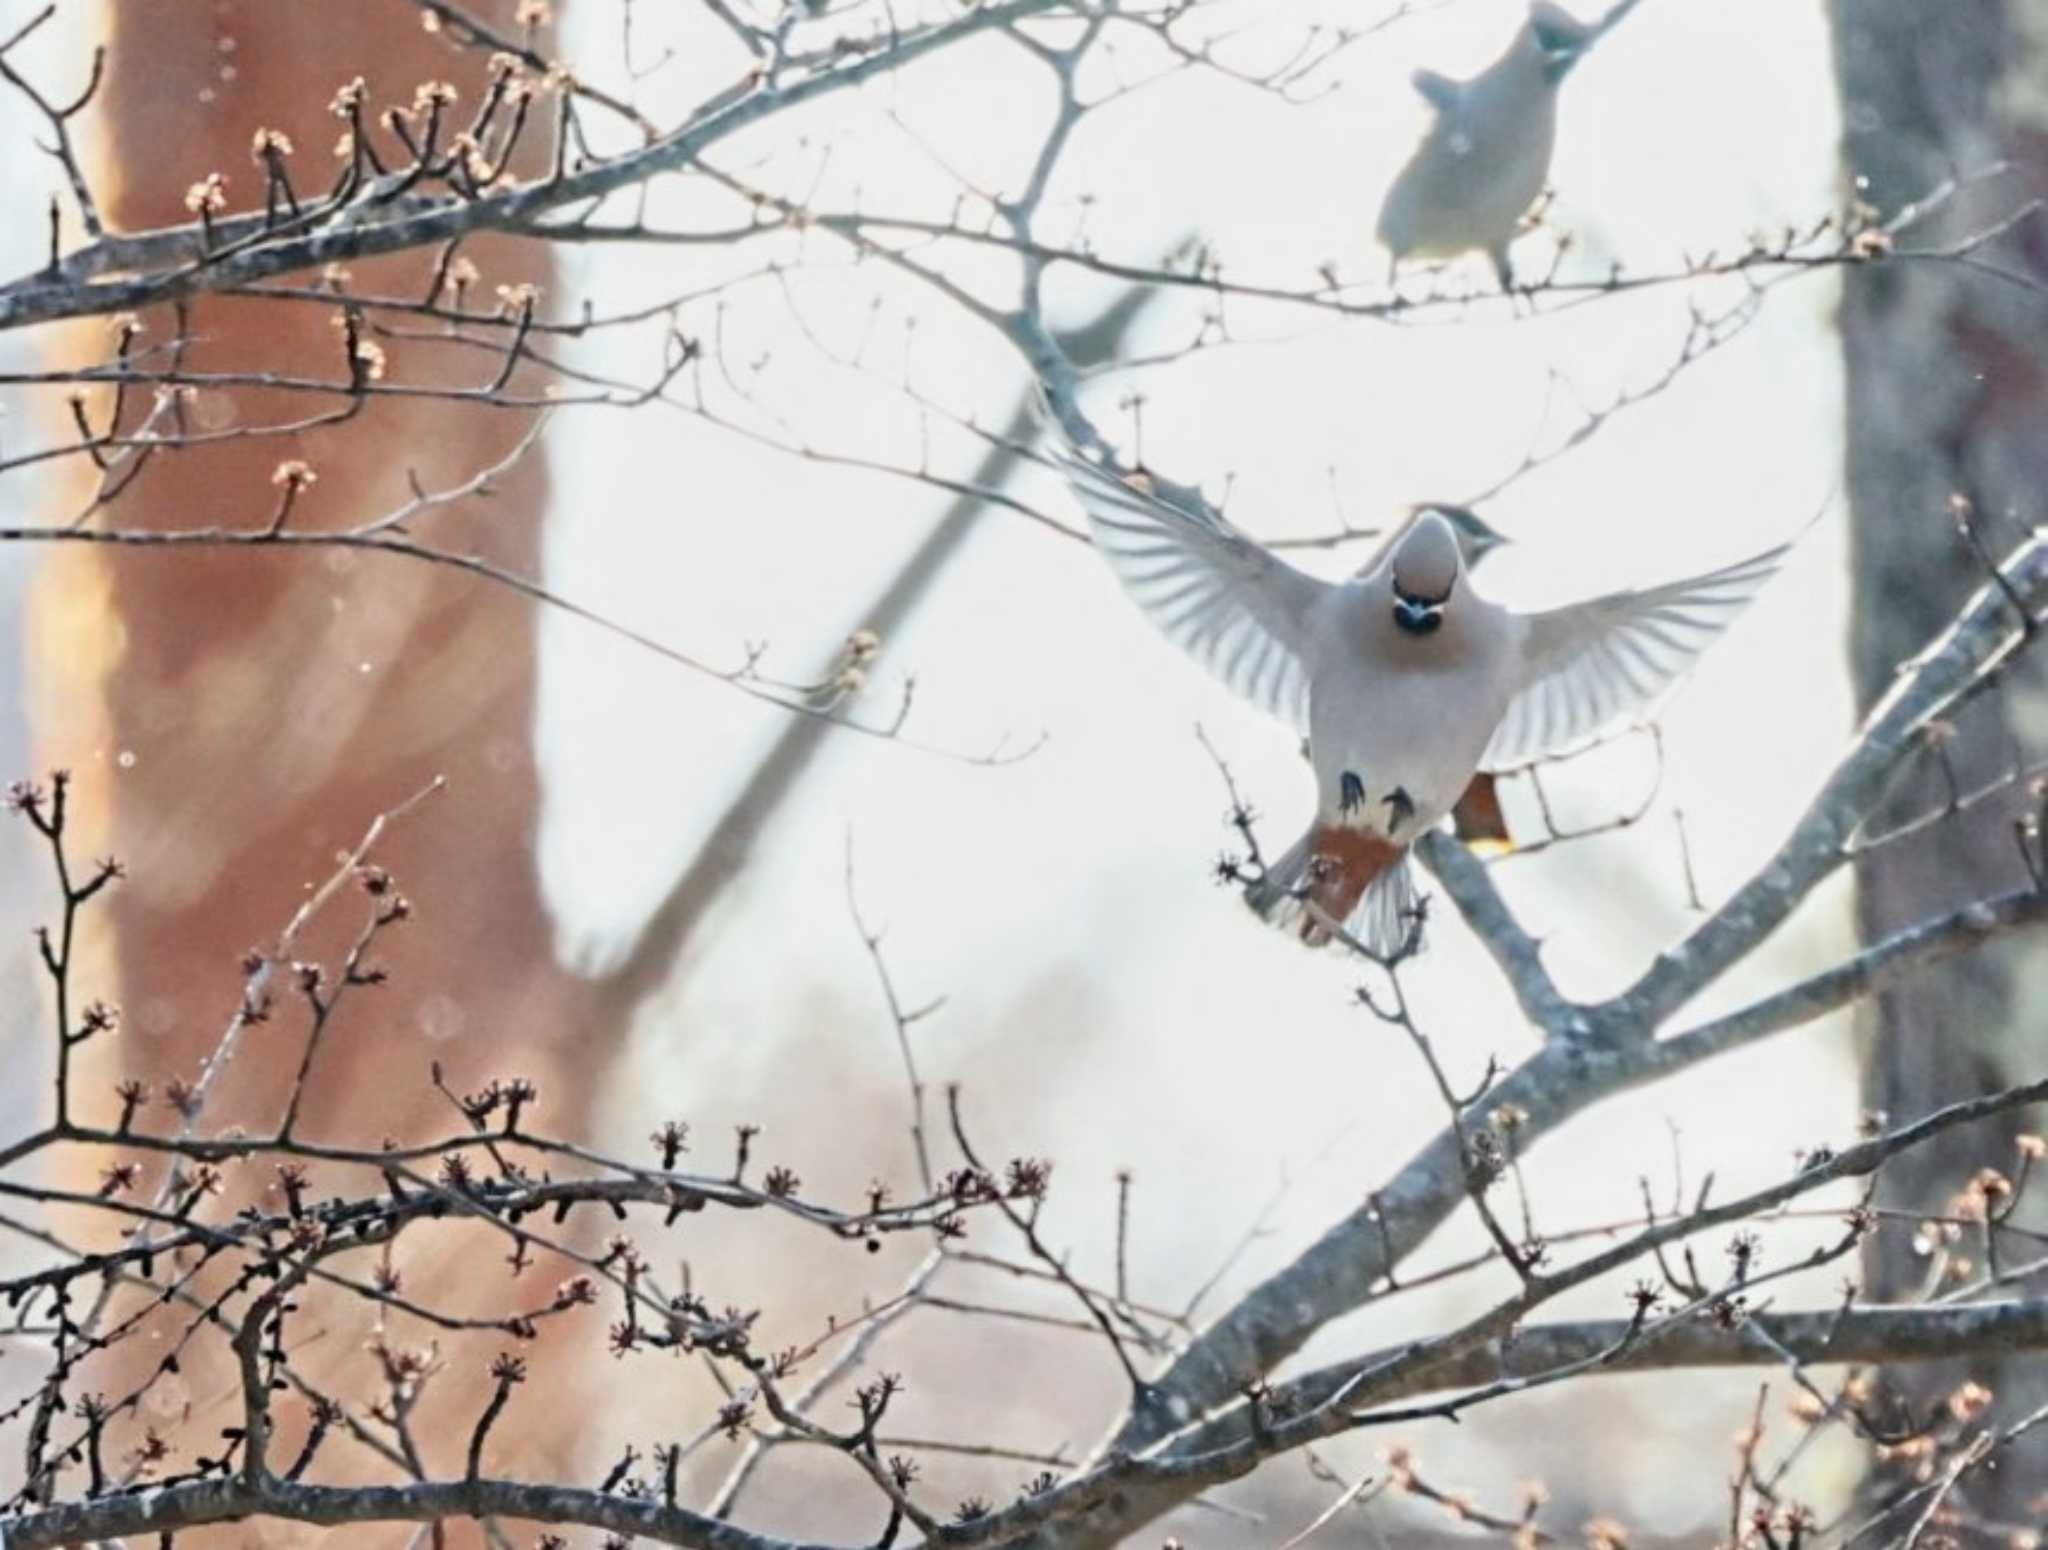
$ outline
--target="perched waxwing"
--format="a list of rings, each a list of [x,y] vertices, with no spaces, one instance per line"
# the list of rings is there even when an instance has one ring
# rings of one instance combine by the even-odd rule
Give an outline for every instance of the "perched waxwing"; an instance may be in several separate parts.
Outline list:
[[[1446,259],[1474,250],[1489,255],[1504,291],[1513,287],[1508,250],[1523,220],[1545,189],[1555,140],[1559,86],[1576,63],[1639,0],[1622,0],[1597,24],[1584,24],[1549,0],[1533,0],[1528,17],[1505,52],[1481,74],[1461,83],[1430,70],[1417,71],[1412,82],[1436,115],[1427,134],[1388,190],[1376,226],[1396,268],[1407,257]]]
[[[1419,919],[1408,848],[1448,815],[1498,830],[1491,773],[1581,749],[1647,709],[1741,611],[1790,550],[1788,543],[1691,579],[1537,612],[1517,612],[1474,592],[1468,569],[1500,536],[1459,508],[1419,506],[1359,572],[1335,584],[1302,573],[1210,510],[1185,508],[1156,495],[1142,474],[1126,478],[1081,457],[1055,428],[1051,452],[1086,510],[1094,538],[1127,590],[1166,635],[1240,694],[1303,733],[1317,784],[1317,814],[1307,833],[1246,892],[1255,911],[1317,946],[1339,926],[1385,959],[1403,952]]]

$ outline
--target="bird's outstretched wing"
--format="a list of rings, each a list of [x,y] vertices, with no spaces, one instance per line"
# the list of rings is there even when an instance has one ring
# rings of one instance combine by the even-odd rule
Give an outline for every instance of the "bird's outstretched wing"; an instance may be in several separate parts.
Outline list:
[[[1654,702],[1738,615],[1781,564],[1792,547],[1788,542],[1726,567],[1693,578],[1641,590],[1617,593],[1531,616],[1523,672],[1524,686],[1510,703],[1481,760],[1482,769],[1498,770],[1580,749]]]
[[[1054,426],[1049,450],[1085,508],[1094,538],[1128,592],[1170,639],[1241,695],[1307,734],[1312,617],[1333,587],[1292,567],[1211,511],[1185,509],[1082,458]]]
[[[1417,69],[1410,78],[1415,89],[1436,112],[1445,116],[1454,115],[1461,106],[1464,84],[1433,70]]]

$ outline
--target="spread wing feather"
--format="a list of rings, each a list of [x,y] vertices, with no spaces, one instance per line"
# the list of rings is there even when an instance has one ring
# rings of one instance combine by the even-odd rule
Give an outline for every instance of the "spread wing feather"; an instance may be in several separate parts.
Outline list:
[[[1311,620],[1332,587],[1286,563],[1211,511],[1182,508],[1082,458],[1056,431],[1051,453],[1085,509],[1095,541],[1128,592],[1171,640],[1241,695],[1306,734],[1311,666]]]
[[[1447,117],[1459,112],[1464,94],[1464,84],[1433,70],[1419,69],[1412,74],[1411,81],[1415,89],[1437,113]]]
[[[1576,751],[1649,707],[1736,618],[1782,563],[1791,546],[1786,543],[1716,571],[1661,586],[1614,594],[1532,616],[1525,662],[1525,685],[1512,700],[1482,758],[1482,769],[1497,770]]]

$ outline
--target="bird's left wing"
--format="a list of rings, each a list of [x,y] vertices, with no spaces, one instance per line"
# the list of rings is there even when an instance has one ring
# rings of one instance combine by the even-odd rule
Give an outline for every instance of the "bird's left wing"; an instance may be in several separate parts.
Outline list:
[[[1083,504],[1096,542],[1126,589],[1168,637],[1244,697],[1307,734],[1313,618],[1334,587],[1292,567],[1213,512],[1183,508],[1082,458],[1055,428],[1051,440],[1052,456]]]
[[[1482,757],[1481,769],[1498,770],[1580,749],[1654,702],[1731,623],[1780,566],[1792,546],[1788,543],[1704,575],[1656,587],[1618,593],[1530,616],[1521,687],[1511,702]]]

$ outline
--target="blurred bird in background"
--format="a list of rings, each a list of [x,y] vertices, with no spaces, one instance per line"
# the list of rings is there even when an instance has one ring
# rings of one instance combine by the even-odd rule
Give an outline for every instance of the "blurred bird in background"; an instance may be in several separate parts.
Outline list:
[[[1390,252],[1393,271],[1407,258],[1448,259],[1473,250],[1488,254],[1504,292],[1514,287],[1509,248],[1546,186],[1556,136],[1558,91],[1564,79],[1595,42],[1640,1],[1621,0],[1598,23],[1584,24],[1550,0],[1534,0],[1527,19],[1504,54],[1479,75],[1462,83],[1430,70],[1417,71],[1412,82],[1436,114],[1430,129],[1387,192],[1378,217],[1377,235]]]
[[[1247,900],[1260,915],[1320,947],[1342,930],[1386,962],[1415,950],[1421,918],[1408,853],[1413,842],[1455,811],[1462,834],[1497,839],[1505,834],[1491,787],[1491,773],[1581,749],[1643,713],[1738,615],[1789,552],[1789,542],[1701,576],[1543,611],[1519,613],[1474,592],[1468,570],[1501,536],[1460,507],[1421,506],[1353,578],[1330,584],[1296,569],[1213,512],[1167,502],[1142,474],[1123,477],[1082,457],[1055,427],[1052,454],[1082,503],[1096,541],[1127,590],[1166,635],[1240,694],[1304,734],[1317,785],[1317,815],[1303,838],[1247,886]]]

